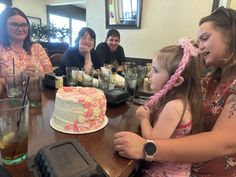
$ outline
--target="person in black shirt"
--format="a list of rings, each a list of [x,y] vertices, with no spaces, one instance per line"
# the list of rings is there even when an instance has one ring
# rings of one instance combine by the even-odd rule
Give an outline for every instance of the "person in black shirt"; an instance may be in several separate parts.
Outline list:
[[[60,69],[63,74],[66,75],[66,67],[79,67],[80,69],[85,68],[89,68],[94,67],[94,69],[100,69],[101,66],[103,66],[102,62],[97,58],[96,53],[94,49],[96,40],[96,35],[94,31],[90,28],[86,27],[84,27],[79,31],[78,36],[75,42],[76,43],[75,47],[70,48],[63,53],[62,59],[60,63]]]
[[[112,29],[108,31],[107,36],[105,42],[101,42],[96,48],[96,52],[97,56],[104,66],[104,64],[112,64],[116,63],[119,64],[120,67],[124,61],[125,62],[126,60],[124,51],[122,46],[119,45],[120,41],[120,34],[116,29]],[[122,68],[121,66],[120,68],[119,66],[118,71],[123,69]]]

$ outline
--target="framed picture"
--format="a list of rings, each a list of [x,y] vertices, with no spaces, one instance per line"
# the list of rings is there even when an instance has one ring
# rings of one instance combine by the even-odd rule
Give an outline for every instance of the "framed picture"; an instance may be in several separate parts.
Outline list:
[[[41,18],[29,16],[27,16],[27,17],[29,21],[31,26],[33,23],[36,24],[41,25]]]
[[[123,1],[117,0],[105,0],[105,7],[106,11],[105,15],[106,23],[106,28],[109,29],[115,28],[118,29],[140,29],[141,27],[141,20],[142,4],[143,0],[121,0]]]

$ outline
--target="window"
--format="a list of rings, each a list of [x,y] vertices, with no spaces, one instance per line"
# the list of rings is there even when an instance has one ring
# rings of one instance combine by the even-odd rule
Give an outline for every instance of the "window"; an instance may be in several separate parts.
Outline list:
[[[72,22],[71,29],[71,35],[72,45],[70,46],[74,46],[75,44],[75,40],[77,37],[78,36],[78,32],[79,32],[81,28],[86,26],[86,22],[80,20],[72,19],[71,22]]]
[[[6,5],[2,3],[0,3],[0,15],[2,12],[6,7]]]
[[[74,46],[75,44],[74,42],[77,36],[79,31],[82,27],[86,26],[86,22],[79,20],[61,16],[53,14],[49,14],[49,19],[50,23],[54,24],[55,27],[59,27],[60,28],[64,27],[65,28],[69,28],[71,30],[71,34],[69,38],[65,39],[64,42],[67,42],[70,46]],[[50,39],[51,42],[60,42],[59,39]]]
[[[50,23],[51,23],[56,27],[60,28],[64,27],[65,28],[69,28],[70,24],[69,23],[69,18],[64,17],[52,14],[49,14],[49,19]],[[51,37],[50,41],[53,42],[60,42],[59,39],[52,39]],[[64,42],[68,43],[69,44],[70,44],[70,40],[71,39],[68,38],[64,39]]]
[[[126,23],[130,23],[131,21],[131,23],[136,21],[136,14],[137,4],[137,0],[123,0],[122,5],[122,10],[121,8],[122,13],[121,13],[122,15],[120,20],[124,22],[126,21]]]

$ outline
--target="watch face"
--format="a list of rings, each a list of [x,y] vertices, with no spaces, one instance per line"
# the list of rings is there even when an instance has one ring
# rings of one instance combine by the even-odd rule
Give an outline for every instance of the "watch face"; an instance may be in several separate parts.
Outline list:
[[[144,151],[145,151],[147,155],[151,156],[155,154],[156,152],[156,148],[155,144],[151,142],[147,142],[144,147]]]

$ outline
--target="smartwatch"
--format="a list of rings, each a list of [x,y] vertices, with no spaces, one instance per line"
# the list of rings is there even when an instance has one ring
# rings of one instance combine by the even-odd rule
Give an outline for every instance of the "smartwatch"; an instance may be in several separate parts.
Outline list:
[[[157,150],[157,148],[153,140],[146,140],[146,142],[144,146],[144,150],[145,160],[148,161],[153,161],[155,155]]]

